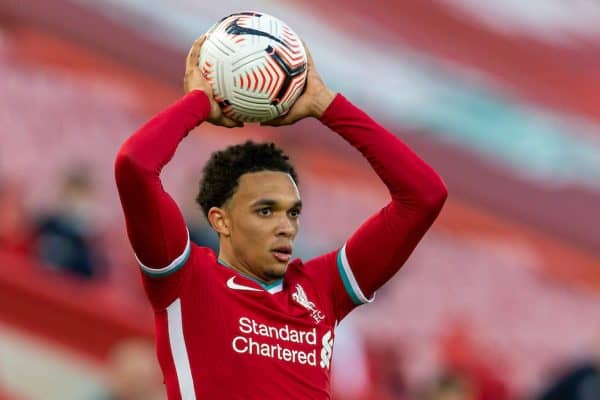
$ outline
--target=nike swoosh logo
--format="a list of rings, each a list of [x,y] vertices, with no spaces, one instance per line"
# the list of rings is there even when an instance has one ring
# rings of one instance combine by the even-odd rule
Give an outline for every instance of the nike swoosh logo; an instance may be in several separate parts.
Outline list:
[[[279,38],[272,35],[266,32],[258,30],[252,28],[248,28],[238,25],[238,19],[234,19],[226,28],[226,33],[233,35],[248,35],[261,36],[266,37],[279,43],[288,48],[289,48],[288,44]]]
[[[256,291],[261,292],[262,290],[256,288],[238,284],[234,281],[235,277],[233,275],[227,282],[227,287],[228,287],[235,290]]]

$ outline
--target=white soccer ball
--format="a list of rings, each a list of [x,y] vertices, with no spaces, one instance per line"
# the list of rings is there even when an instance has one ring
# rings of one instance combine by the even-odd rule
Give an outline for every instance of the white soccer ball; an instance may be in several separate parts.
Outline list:
[[[205,78],[211,83],[214,96],[219,103],[225,115],[235,120],[250,122],[260,122],[270,120],[287,113],[302,92],[306,81],[307,71],[307,56],[301,40],[284,22],[267,14],[255,12],[239,12],[224,18],[209,29],[199,57],[199,65]]]

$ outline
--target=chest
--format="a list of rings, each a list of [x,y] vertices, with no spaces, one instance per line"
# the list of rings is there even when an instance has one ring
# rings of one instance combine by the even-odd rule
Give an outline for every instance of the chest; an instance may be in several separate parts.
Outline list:
[[[291,285],[286,285],[277,293],[270,293],[264,290],[249,290],[256,288],[245,285],[241,282],[232,284],[226,280],[204,290],[196,292],[186,303],[192,307],[185,315],[191,315],[190,330],[201,348],[196,349],[202,353],[218,352],[221,358],[240,366],[246,365],[250,368],[263,367],[280,367],[328,374],[333,347],[334,335],[333,319],[327,315],[325,305],[306,283],[295,282]]]

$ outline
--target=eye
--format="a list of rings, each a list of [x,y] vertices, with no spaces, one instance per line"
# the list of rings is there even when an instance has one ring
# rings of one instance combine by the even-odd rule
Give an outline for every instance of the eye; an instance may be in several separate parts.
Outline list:
[[[298,218],[300,216],[301,212],[302,211],[298,208],[295,208],[288,211],[288,215],[292,218]]]
[[[257,212],[259,216],[266,217],[270,216],[272,213],[272,212],[271,208],[267,207],[263,207],[265,208],[258,209]]]

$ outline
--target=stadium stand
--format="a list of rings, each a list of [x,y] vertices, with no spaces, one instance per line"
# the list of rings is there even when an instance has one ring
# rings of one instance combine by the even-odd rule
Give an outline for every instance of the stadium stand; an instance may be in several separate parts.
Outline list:
[[[2,355],[1,364],[18,366],[9,372],[0,368],[0,386],[8,388],[0,398],[78,398],[84,392],[92,394],[106,378],[107,361],[115,346],[131,338],[152,339],[152,314],[147,306],[124,230],[112,174],[114,157],[121,141],[161,107],[179,96],[179,88],[169,80],[170,70],[162,64],[160,71],[137,73],[135,63],[105,50],[107,43],[94,45],[48,27],[36,28],[0,6],[0,121],[2,142],[0,152],[0,338],[28,338],[14,341],[14,356]],[[393,348],[402,366],[396,380],[404,379],[407,388],[420,388],[445,369],[460,370],[474,383],[480,399],[503,398],[539,390],[560,366],[587,353],[600,334],[600,272],[600,255],[590,249],[597,237],[582,242],[565,230],[558,236],[512,214],[508,221],[502,211],[458,189],[434,228],[399,275],[379,292],[376,303],[358,311],[352,323],[370,351],[371,363],[383,352]],[[273,130],[250,127],[227,135],[210,127],[190,136],[165,174],[166,186],[192,220],[202,216],[192,203],[200,169],[211,151],[246,138],[275,140],[288,149],[300,170],[301,188],[307,208],[299,256],[308,257],[341,245],[349,233],[385,200],[385,193],[362,161],[311,121],[280,135]],[[398,36],[417,46],[431,46],[434,52],[502,74],[528,98],[572,109],[597,120],[597,91],[588,92],[587,85],[597,85],[597,75],[574,76],[571,71],[587,59],[584,53],[563,53],[544,45],[533,55],[545,61],[554,56],[573,56],[571,65],[536,67],[523,76],[522,61],[532,45],[526,42],[515,48],[509,39],[482,30],[417,1],[408,1],[402,12],[391,2],[372,18],[398,30]],[[99,240],[106,254],[105,273],[89,281],[56,272],[36,257],[33,219],[56,205],[58,188],[66,170],[83,164],[90,170],[93,183],[93,204],[85,213],[102,236]],[[452,189],[463,176],[472,177],[468,166],[442,168],[453,162],[443,157],[445,148],[428,136],[407,136],[407,141],[441,167]],[[39,362],[37,379],[28,366],[37,362],[27,343],[33,343],[66,365],[62,377],[52,376],[53,362]],[[419,31],[415,21],[440,26],[439,36],[450,39],[433,43]],[[509,65],[495,65],[476,43],[492,43],[491,49]],[[539,90],[550,82],[562,81],[554,97]],[[371,367],[369,378],[373,393],[378,393],[377,367]],[[34,376],[37,391],[18,383],[26,376]],[[75,369],[82,384],[66,393]],[[348,12],[361,13],[362,2],[349,2]],[[473,191],[488,190],[480,176]],[[395,130],[414,132],[414,128],[397,125]],[[592,231],[577,231],[587,238]],[[398,16],[404,24],[391,23]]]

